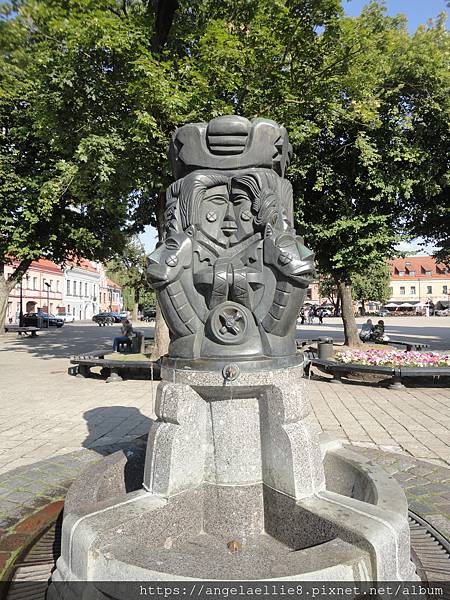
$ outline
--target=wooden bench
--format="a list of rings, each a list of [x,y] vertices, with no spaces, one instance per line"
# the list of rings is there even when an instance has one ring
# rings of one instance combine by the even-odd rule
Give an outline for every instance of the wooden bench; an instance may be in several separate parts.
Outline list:
[[[429,348],[429,344],[421,342],[415,342],[399,340],[392,339],[386,340],[388,341],[380,340],[369,339],[367,340],[360,340],[365,343],[370,343],[384,345],[393,345],[404,346],[406,351],[420,351]]]
[[[5,325],[5,332],[17,332],[18,335],[26,335],[30,334],[31,337],[37,337],[37,333],[39,329],[40,328],[31,326],[27,327],[20,327],[16,325]]]
[[[119,381],[123,379],[120,374],[130,370],[135,371],[145,371],[150,373],[151,379],[155,378],[159,376],[159,363],[148,360],[120,360],[120,358],[105,358],[106,355],[112,353],[112,349],[108,348],[102,350],[91,352],[87,354],[71,357],[70,362],[73,366],[69,367],[68,372],[71,375],[77,375],[88,378],[91,374],[91,367],[101,366],[101,374],[108,377],[107,381]],[[146,337],[142,336],[136,336],[136,343],[140,343],[140,348],[154,341],[154,337]],[[139,347],[135,353],[140,353]],[[129,352],[126,356],[130,356]]]
[[[429,348],[429,344],[421,342],[412,342],[408,341],[394,340],[391,339],[388,341],[379,342],[385,345],[395,345],[404,346],[406,349],[406,351],[420,351]]]

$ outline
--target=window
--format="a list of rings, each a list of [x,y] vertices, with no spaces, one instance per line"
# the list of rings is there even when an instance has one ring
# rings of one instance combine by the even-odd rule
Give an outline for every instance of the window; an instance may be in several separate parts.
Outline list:
[[[89,284],[85,283],[85,294],[84,294],[86,298],[88,295],[88,285]]]
[[[415,295],[416,293],[416,286],[411,286],[410,289],[410,293],[411,295]]]
[[[432,286],[427,286],[427,294],[432,294]]]
[[[58,279],[56,282],[56,291],[59,292],[60,290],[60,283]]]
[[[33,277],[33,289],[36,290],[38,289],[37,277]]]
[[[73,281],[73,295],[75,296],[77,292],[77,282],[75,281]]]
[[[432,271],[425,271],[425,275],[428,276],[432,276]]]
[[[405,271],[400,271],[398,272],[399,276],[404,276],[405,275]]]
[[[71,293],[71,281],[69,280],[67,280],[67,295],[70,295]]]
[[[415,274],[415,271],[409,271],[409,275],[411,276],[415,276],[416,272]]]
[[[442,289],[442,293],[444,294],[448,294],[448,286],[446,285],[444,285]]]
[[[45,292],[46,288],[45,282],[46,284],[46,280],[44,277],[42,280],[42,290],[44,290]]]
[[[400,288],[400,295],[405,295],[405,288],[406,287],[402,286]]]
[[[307,289],[307,293],[306,298],[309,300],[313,299],[312,298],[312,291],[311,289]]]

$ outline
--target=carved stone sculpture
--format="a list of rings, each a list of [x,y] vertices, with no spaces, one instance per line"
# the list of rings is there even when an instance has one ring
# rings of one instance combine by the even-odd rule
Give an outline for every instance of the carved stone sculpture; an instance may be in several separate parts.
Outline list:
[[[313,255],[293,229],[292,185],[283,177],[292,151],[285,128],[270,120],[258,119],[251,121],[239,116],[225,116],[213,119],[208,123],[189,124],[176,130],[172,140],[170,154],[176,180],[167,190],[165,215],[166,231],[164,240],[149,257],[148,277],[157,293],[161,308],[171,333],[169,357],[182,359],[288,357],[296,353],[294,336],[297,316],[314,273]]]

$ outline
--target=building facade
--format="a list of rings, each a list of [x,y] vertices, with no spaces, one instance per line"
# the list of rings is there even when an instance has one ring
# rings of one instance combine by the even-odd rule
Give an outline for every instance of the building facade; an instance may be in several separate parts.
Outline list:
[[[19,282],[13,289],[8,298],[6,320],[11,323],[18,322],[19,318],[20,308],[21,286],[22,288],[22,310],[23,314],[34,312],[40,310],[53,314],[58,313],[64,306],[63,300],[64,280],[64,272],[60,267],[51,261],[44,259],[39,259],[41,260],[32,262],[22,280],[22,286]],[[8,277],[11,272],[16,268],[17,264],[5,265],[5,277]]]
[[[415,307],[433,306],[438,309],[450,307],[450,272],[444,264],[436,262],[434,258],[429,256],[409,256],[391,261],[391,296],[390,303],[405,307],[409,304]]]
[[[64,305],[67,313],[73,316],[75,320],[90,320],[99,310],[100,274],[97,268],[89,261],[85,259],[80,259],[80,261],[67,266],[64,271],[65,280],[64,291]]]

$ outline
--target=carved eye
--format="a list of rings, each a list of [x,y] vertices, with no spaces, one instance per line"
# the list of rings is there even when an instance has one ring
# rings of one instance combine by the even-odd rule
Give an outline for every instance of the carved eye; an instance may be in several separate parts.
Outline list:
[[[294,243],[294,240],[292,236],[286,234],[284,235],[280,235],[277,239],[276,243],[278,247],[283,248],[290,246]]]
[[[246,210],[244,210],[241,214],[241,219],[244,221],[250,221],[252,218],[252,214],[250,211]]]
[[[219,206],[226,204],[227,204],[228,200],[225,198],[221,196],[213,196],[211,197],[206,199],[207,201]]]
[[[166,248],[173,250],[177,250],[180,248],[180,244],[178,240],[170,237],[165,240],[165,244]]]

